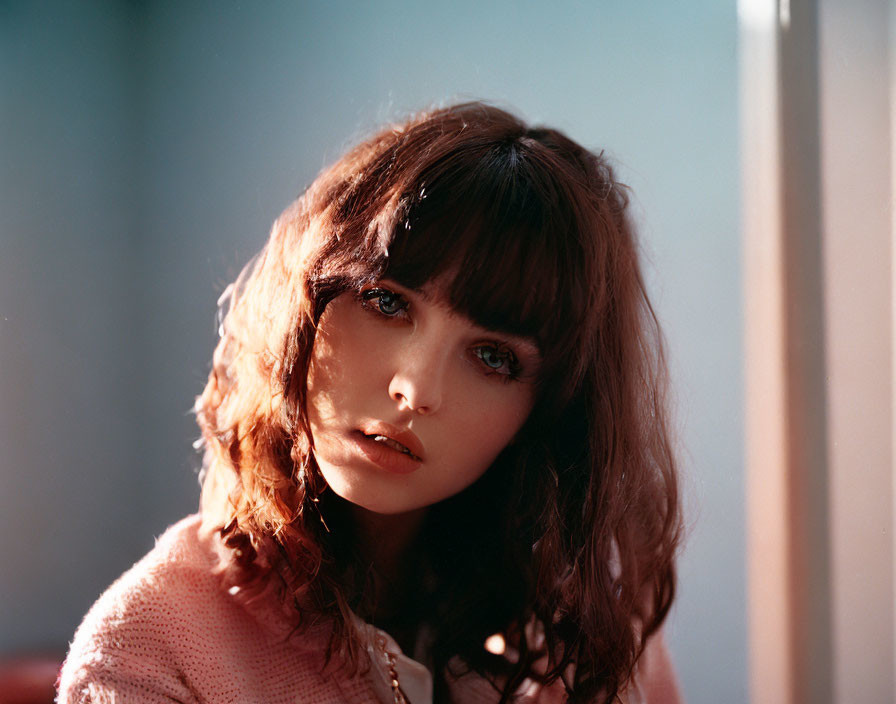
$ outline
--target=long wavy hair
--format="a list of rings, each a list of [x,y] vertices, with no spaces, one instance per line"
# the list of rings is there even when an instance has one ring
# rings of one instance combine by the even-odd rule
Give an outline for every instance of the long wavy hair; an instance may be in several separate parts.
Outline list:
[[[353,625],[353,612],[364,615],[369,580],[353,546],[353,537],[316,466],[306,409],[306,379],[318,321],[328,303],[340,294],[386,276],[412,289],[437,278],[452,308],[482,326],[534,336],[543,355],[535,406],[516,442],[504,450],[482,478],[463,492],[430,508],[423,530],[425,583],[404,610],[429,630],[436,700],[447,699],[446,670],[457,676],[457,664],[488,677],[506,702],[526,677],[563,681],[572,702],[611,701],[627,684],[646,642],[666,617],[675,589],[675,555],[681,528],[676,466],[666,417],[666,372],[660,332],[641,277],[638,243],[627,211],[628,195],[603,155],[590,152],[552,128],[530,127],[506,111],[477,102],[420,113],[367,139],[326,170],[276,221],[266,246],[222,297],[221,333],[208,382],[195,406],[204,441],[203,516],[217,526],[233,556],[229,579],[247,594],[277,596],[298,631],[323,619],[332,625],[328,654],[356,666],[366,657]],[[483,642],[499,633],[520,655],[510,659],[488,652]],[[534,662],[547,659],[547,673],[535,675]]]

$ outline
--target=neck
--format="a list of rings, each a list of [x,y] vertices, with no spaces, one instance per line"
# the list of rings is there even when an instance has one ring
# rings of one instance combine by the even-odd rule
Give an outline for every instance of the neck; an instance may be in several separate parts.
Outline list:
[[[418,624],[410,604],[414,602],[412,590],[416,582],[415,578],[416,572],[415,544],[425,515],[425,509],[394,515],[377,514],[358,507],[353,507],[353,518],[358,542],[357,546],[363,561],[372,568],[373,592],[370,604],[371,611],[359,615],[386,631],[398,642],[403,651],[412,652]]]
[[[372,566],[377,577],[387,583],[400,583],[407,569],[414,542],[419,533],[426,511],[425,507],[406,513],[392,515],[378,514],[356,506],[353,513],[359,550],[364,561]]]

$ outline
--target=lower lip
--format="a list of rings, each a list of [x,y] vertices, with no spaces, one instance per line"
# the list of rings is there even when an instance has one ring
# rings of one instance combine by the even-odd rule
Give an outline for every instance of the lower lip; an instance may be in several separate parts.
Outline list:
[[[421,464],[421,460],[375,440],[359,431],[355,431],[352,435],[353,441],[364,457],[382,469],[392,473],[401,474],[408,474],[419,468]]]

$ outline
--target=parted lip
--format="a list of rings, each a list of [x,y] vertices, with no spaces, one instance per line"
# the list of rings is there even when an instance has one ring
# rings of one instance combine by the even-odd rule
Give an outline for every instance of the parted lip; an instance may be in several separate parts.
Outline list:
[[[401,429],[383,421],[376,420],[363,423],[359,429],[365,435],[371,436],[382,435],[406,447],[414,457],[421,461],[425,460],[423,445],[417,436],[410,429]]]

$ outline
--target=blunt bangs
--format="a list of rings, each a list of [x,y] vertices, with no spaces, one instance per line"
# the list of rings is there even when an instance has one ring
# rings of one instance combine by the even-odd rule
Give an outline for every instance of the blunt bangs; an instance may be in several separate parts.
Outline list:
[[[559,195],[561,189],[520,140],[509,140],[480,149],[461,151],[424,171],[412,186],[414,195],[403,217],[394,228],[386,253],[382,275],[416,290],[435,280],[450,307],[484,328],[534,338],[542,349],[554,344],[561,328],[577,328],[577,322],[569,318],[580,305],[567,284],[570,270],[582,261],[571,252],[576,238],[574,213]]]
[[[539,128],[530,129],[508,113],[479,106],[461,107],[397,130],[383,132],[343,160],[354,169],[342,165],[322,187],[327,241],[310,276],[322,304],[340,292],[383,277],[415,290],[433,282],[450,307],[486,329],[534,338],[542,352],[541,381],[551,381],[556,402],[562,406],[581,383],[593,357],[593,344],[609,301],[608,249],[614,227],[607,222],[612,180],[598,159],[556,132]]]
[[[579,383],[588,351],[586,341],[594,335],[594,299],[585,292],[604,288],[589,264],[595,258],[583,250],[594,237],[581,231],[596,224],[593,215],[582,210],[583,195],[574,192],[580,186],[568,166],[540,144],[524,136],[458,150],[422,171],[405,193],[406,212],[396,221],[386,253],[382,275],[415,290],[434,280],[452,308],[484,328],[534,338],[542,352],[541,381],[550,380],[558,403],[563,406]]]

